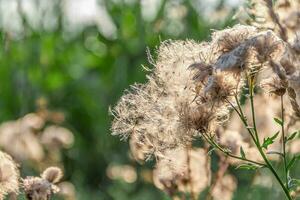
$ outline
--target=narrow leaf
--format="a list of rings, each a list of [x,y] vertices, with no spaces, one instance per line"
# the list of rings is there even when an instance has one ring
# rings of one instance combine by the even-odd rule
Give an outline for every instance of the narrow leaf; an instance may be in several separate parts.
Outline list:
[[[288,135],[287,139],[284,141],[287,142],[294,139],[298,133],[298,131],[297,131],[293,133],[289,136]]]
[[[280,125],[282,126],[283,124],[282,120],[278,118],[274,118],[274,121]]]
[[[242,158],[245,159],[246,157],[245,153],[242,147],[240,147],[240,153]]]
[[[275,140],[279,134],[280,132],[279,131],[275,133],[271,138],[273,140]]]

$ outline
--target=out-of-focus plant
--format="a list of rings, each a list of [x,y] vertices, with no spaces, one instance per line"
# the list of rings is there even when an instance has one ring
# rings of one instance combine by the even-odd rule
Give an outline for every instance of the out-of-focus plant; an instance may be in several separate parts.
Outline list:
[[[57,124],[64,122],[64,114],[60,112],[54,112],[47,109],[45,100],[39,99],[37,112],[28,114],[18,120],[5,122],[0,125],[0,147],[14,157],[18,162],[26,162],[37,169],[43,168],[49,164],[59,164],[61,161],[60,150],[64,148],[68,148],[72,146],[74,139],[73,133],[69,130]]]
[[[3,180],[1,180],[0,189],[1,192],[0,199],[4,199],[5,195],[10,194],[11,198],[18,196],[19,187],[22,187],[28,200],[47,200],[51,198],[52,194],[58,193],[62,187],[61,195],[66,199],[75,199],[75,190],[72,191],[64,189],[66,184],[73,185],[67,182],[61,185],[54,185],[61,181],[63,165],[61,158],[61,150],[64,148],[69,148],[73,145],[74,139],[73,133],[69,130],[59,125],[64,121],[64,114],[60,112],[56,112],[48,110],[46,100],[42,98],[38,100],[38,110],[34,113],[30,113],[19,119],[14,121],[3,122],[0,126],[0,148],[9,154],[1,153],[0,166],[0,173]],[[19,178],[19,166],[27,165],[36,170],[39,171],[46,168],[40,177],[27,177],[21,181]],[[58,167],[49,167],[47,166],[60,166]],[[16,160],[17,164],[12,159]],[[18,184],[20,180],[22,183]]]
[[[210,171],[208,153],[216,150],[220,158],[220,166],[206,195],[206,199],[232,199],[232,194],[237,186],[235,181],[226,171],[228,164],[240,169],[257,170],[266,169],[273,175],[286,198],[292,200],[298,195],[300,183],[297,174],[293,175],[291,171],[299,157],[297,150],[291,151],[294,142],[299,142],[299,129],[298,125],[300,113],[299,98],[299,84],[300,64],[298,31],[300,30],[299,17],[300,1],[282,1],[261,0],[249,2],[248,12],[248,25],[239,25],[212,33],[212,41],[199,43],[192,41],[164,41],[157,50],[156,59],[150,58],[151,63],[154,67],[144,84],[135,84],[124,94],[111,112],[114,118],[111,131],[113,135],[119,135],[123,140],[128,138],[134,159],[140,160],[155,159],[156,165],[154,173],[154,182],[157,187],[165,191],[174,199],[178,198],[185,199],[187,195],[192,199],[197,199],[200,192],[210,185]],[[199,137],[202,142],[200,150],[195,148],[199,143]],[[274,113],[263,113],[269,108]],[[265,118],[271,116],[271,120]]]
[[[5,199],[6,196],[9,195],[9,199],[16,199],[20,192],[20,186],[25,193],[26,199],[31,200],[50,200],[54,193],[59,192],[59,188],[56,184],[60,181],[63,175],[61,169],[57,167],[48,167],[41,175],[41,177],[27,177],[24,179],[20,180],[20,175],[19,171],[18,166],[13,160],[10,155],[0,151],[0,195],[0,200]],[[23,183],[18,183],[21,181]]]

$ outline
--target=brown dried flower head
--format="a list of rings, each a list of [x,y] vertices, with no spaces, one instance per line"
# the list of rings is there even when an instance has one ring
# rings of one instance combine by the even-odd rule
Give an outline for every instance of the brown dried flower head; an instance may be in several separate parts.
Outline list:
[[[261,86],[267,93],[272,94],[279,96],[283,96],[285,94],[287,86],[286,88],[286,86],[279,77],[275,76],[267,79],[265,79],[261,82]]]

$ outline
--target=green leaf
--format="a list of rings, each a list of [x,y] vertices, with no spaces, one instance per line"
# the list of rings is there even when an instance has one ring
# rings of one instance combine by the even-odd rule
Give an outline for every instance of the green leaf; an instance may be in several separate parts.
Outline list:
[[[295,163],[296,161],[300,159],[300,155],[295,156],[295,154],[292,159],[291,159],[287,165],[286,169],[287,167],[287,171],[289,171]]]
[[[242,169],[251,170],[255,170],[261,167],[250,163],[245,163],[243,164],[239,165],[234,169]]]
[[[274,121],[280,125],[282,126],[283,124],[282,120],[278,118],[274,118]]]
[[[297,131],[295,131],[295,132],[290,135],[290,136],[285,139],[285,142],[287,142],[294,139],[299,132]]]
[[[240,149],[240,153],[242,158],[245,159],[246,157],[245,153],[241,145]]]
[[[274,142],[274,141],[279,134],[279,131],[276,133],[271,137],[264,138],[263,142],[262,147],[263,148],[267,149],[269,145],[273,144]]]

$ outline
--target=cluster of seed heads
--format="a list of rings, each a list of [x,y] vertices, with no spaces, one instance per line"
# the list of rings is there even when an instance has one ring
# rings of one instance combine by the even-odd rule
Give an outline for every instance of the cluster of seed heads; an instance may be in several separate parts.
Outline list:
[[[296,125],[300,115],[300,47],[299,37],[300,27],[300,1],[276,1],[275,6],[271,0],[254,0],[246,11],[251,23],[247,25],[236,25],[230,28],[213,32],[211,42],[179,41],[173,41],[169,40],[161,43],[156,52],[156,61],[152,60],[153,69],[147,77],[147,83],[133,85],[125,93],[111,112],[114,117],[111,130],[113,135],[118,135],[123,139],[129,138],[130,146],[133,157],[140,162],[150,158],[155,158],[157,162],[155,175],[157,186],[172,195],[176,190],[183,191],[186,187],[190,187],[190,192],[198,193],[203,189],[193,190],[197,185],[187,174],[191,171],[188,158],[180,163],[177,158],[186,151],[194,151],[193,141],[199,138],[213,138],[223,145],[228,147],[228,152],[239,154],[240,147],[244,145],[246,154],[253,160],[261,159],[257,151],[236,125],[231,123],[229,119],[235,117],[231,113],[235,100],[243,95],[247,79],[255,82],[256,86],[263,89],[258,95],[259,101],[266,104],[265,98],[270,95],[274,97],[269,106],[275,113],[279,110],[277,97],[283,97],[286,93],[289,98],[291,104],[286,106],[286,110],[291,109],[293,114],[289,115],[289,126]],[[259,128],[269,127],[266,123],[257,124]],[[261,113],[260,117],[265,121],[266,113]],[[217,194],[217,189],[213,189],[210,195]],[[228,158],[227,163],[238,164]],[[209,182],[210,178],[206,176],[205,183]],[[277,149],[278,144],[274,143],[273,148]],[[223,182],[214,185],[222,187]],[[229,181],[234,182],[229,177]],[[267,135],[259,135],[263,137]]]

